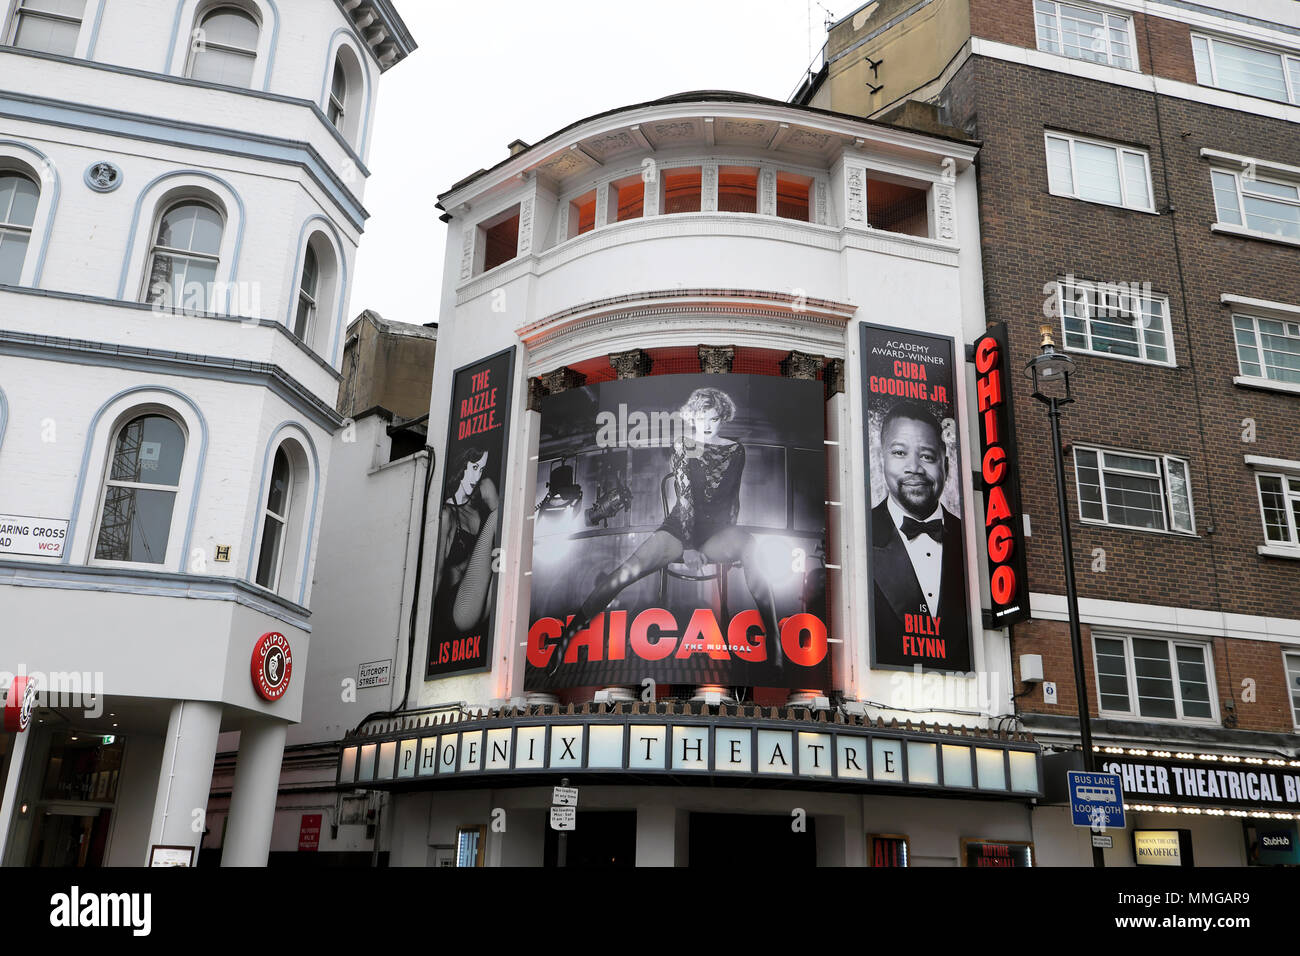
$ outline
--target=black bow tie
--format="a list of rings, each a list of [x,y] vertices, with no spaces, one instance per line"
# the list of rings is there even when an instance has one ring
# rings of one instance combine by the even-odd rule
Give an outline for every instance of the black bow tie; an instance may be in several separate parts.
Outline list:
[[[914,539],[920,534],[924,533],[929,535],[937,542],[942,542],[943,530],[943,522],[941,518],[925,522],[921,522],[910,516],[905,516],[901,525],[901,531],[909,541]]]

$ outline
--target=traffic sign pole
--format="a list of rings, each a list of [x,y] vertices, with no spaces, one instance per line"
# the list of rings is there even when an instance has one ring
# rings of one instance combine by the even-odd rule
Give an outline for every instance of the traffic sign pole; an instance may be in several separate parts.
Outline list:
[[[567,831],[561,830],[558,838],[557,867],[562,868],[566,867],[567,863]],[[569,778],[562,778],[560,787],[569,788]]]

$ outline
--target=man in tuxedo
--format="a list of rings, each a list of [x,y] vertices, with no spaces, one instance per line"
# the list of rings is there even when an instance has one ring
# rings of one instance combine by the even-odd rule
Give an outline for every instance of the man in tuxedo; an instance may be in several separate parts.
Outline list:
[[[882,419],[880,443],[888,497],[872,510],[871,552],[873,577],[875,661],[879,665],[926,666],[967,672],[971,667],[966,595],[962,520],[942,507],[940,500],[949,476],[947,456],[939,423],[926,404],[906,399],[892,406]]]

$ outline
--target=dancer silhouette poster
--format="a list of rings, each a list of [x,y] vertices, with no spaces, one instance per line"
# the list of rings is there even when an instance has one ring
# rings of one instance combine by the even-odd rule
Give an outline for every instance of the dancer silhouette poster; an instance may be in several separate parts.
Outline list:
[[[434,550],[434,592],[425,678],[490,669],[502,507],[502,480],[506,472],[515,349],[511,348],[455,371],[440,492],[438,496],[439,516]]]
[[[869,461],[866,492],[870,510],[867,521],[872,585],[871,604],[873,667],[909,669],[916,665],[948,672],[971,670],[971,660],[964,547],[960,441],[956,418],[955,370],[952,338],[863,323],[861,337],[865,443]]]
[[[543,398],[534,512],[530,618],[525,689],[539,691],[581,686],[663,684],[830,688],[826,603],[824,394],[822,383],[767,376],[687,374],[618,380],[566,391]]]

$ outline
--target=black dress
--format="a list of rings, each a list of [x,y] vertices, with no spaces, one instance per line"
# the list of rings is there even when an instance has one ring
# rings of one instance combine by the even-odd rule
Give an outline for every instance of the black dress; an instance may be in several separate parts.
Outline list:
[[[444,509],[451,511],[451,519],[455,521],[455,533],[442,566],[442,580],[438,582],[438,589],[435,596],[433,617],[435,634],[440,637],[460,633],[453,622],[453,612],[459,588],[459,579],[454,587],[451,583],[458,568],[462,569],[468,560],[477,538],[462,526],[461,507],[449,498],[444,504]],[[480,523],[483,519],[482,510],[472,500],[467,504],[480,514]]]
[[[684,549],[697,549],[719,531],[736,523],[740,509],[739,492],[745,461],[745,447],[739,442],[727,444],[711,444],[679,439],[674,443],[670,466],[676,480],[678,497],[677,502],[658,530],[665,530],[681,541]]]

